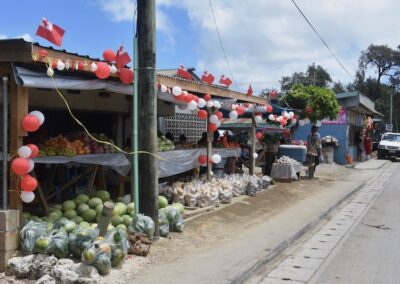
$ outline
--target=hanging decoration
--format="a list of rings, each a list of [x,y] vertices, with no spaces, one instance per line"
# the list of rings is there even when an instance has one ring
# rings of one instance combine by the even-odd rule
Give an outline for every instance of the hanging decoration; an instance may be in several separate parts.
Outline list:
[[[211,158],[212,162],[216,164],[220,163],[221,161],[221,156],[218,154],[213,154]]]
[[[204,100],[206,101],[210,101],[211,99],[211,95],[207,94],[206,93],[203,97]]]
[[[182,93],[182,89],[178,86],[174,86],[172,89],[172,94],[177,97],[178,95],[179,97]]]
[[[31,203],[35,198],[35,194],[32,192],[26,191],[22,191],[20,196],[22,201],[25,203]]]
[[[229,117],[232,121],[233,120],[238,118],[238,112],[236,110],[232,110],[231,112],[230,110]]]
[[[199,110],[199,112],[197,114],[200,119],[207,119],[208,113],[207,115],[207,111],[203,110]]]
[[[20,182],[20,186],[22,190],[29,192],[31,192],[35,190],[36,189],[38,184],[36,179],[30,175],[28,174],[24,174]]]
[[[160,87],[160,91],[164,93],[165,93],[169,90],[168,89],[166,85],[161,85]]]
[[[197,109],[197,103],[193,100],[191,100],[188,104],[188,109],[193,111],[193,110]]]
[[[210,114],[209,120],[211,123],[216,124],[217,124],[217,123],[219,120],[218,116],[216,114],[212,114],[211,116]]]
[[[198,157],[198,161],[200,165],[205,165],[207,162],[207,156],[205,155],[201,155]]]
[[[256,134],[256,138],[257,140],[261,140],[263,138],[263,134],[261,132],[257,132]]]
[[[35,116],[39,121],[41,126],[43,124],[45,119],[43,113],[39,111],[35,110],[36,111],[32,111],[28,114],[31,115]]]
[[[28,158],[32,159],[37,157],[39,153],[39,150],[37,146],[33,144],[27,144],[26,146],[30,148],[31,152],[31,154]]]
[[[256,123],[261,123],[262,121],[262,116],[260,115],[256,115],[254,118]]]
[[[111,72],[110,69],[109,65],[105,63],[101,62],[99,62],[95,71],[96,76],[100,79],[105,79],[109,77]]]
[[[203,98],[199,98],[198,105],[199,108],[201,108],[205,107],[207,103]]]
[[[29,132],[33,132],[39,129],[40,125],[40,121],[39,120],[36,116],[27,114],[29,115],[27,115],[25,116],[22,121],[22,126],[25,131]]]
[[[26,146],[22,146],[18,149],[17,153],[19,157],[24,158],[28,158],[32,155],[32,151],[30,147]]]
[[[111,49],[106,49],[103,53],[103,57],[106,61],[110,62],[110,63],[115,61],[115,58],[116,56],[113,50]]]
[[[131,84],[133,82],[134,76],[133,71],[130,69],[126,68],[122,68],[119,70],[120,74],[120,81],[125,84]]]
[[[14,173],[18,175],[22,175],[28,173],[30,168],[29,162],[27,159],[23,158],[15,158],[11,163],[11,168]]]
[[[218,128],[218,126],[216,124],[210,123],[208,125],[208,132],[215,132]]]

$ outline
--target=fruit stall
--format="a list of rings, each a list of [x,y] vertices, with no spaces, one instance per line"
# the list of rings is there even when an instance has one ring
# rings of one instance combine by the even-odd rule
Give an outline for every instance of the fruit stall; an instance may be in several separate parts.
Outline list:
[[[8,77],[10,119],[9,124],[9,156],[11,168],[9,175],[9,209],[18,209],[23,227],[19,235],[19,243],[25,253],[46,253],[58,258],[75,257],[87,264],[95,266],[100,274],[106,274],[112,266],[118,266],[128,253],[128,241],[134,254],[147,255],[149,244],[140,234],[151,240],[156,226],[151,218],[138,214],[131,194],[125,195],[125,183],[131,169],[128,138],[132,131],[131,110],[133,73],[125,66],[114,72],[112,66],[102,60],[45,47],[20,40],[0,40],[0,76]],[[223,105],[228,108],[227,117],[234,120],[245,112],[245,103],[265,105],[266,100],[256,97],[250,97],[223,87],[165,75],[157,75],[158,117],[173,115],[175,106],[183,105],[200,119],[206,121],[207,140],[205,148],[177,148],[160,135],[158,156],[160,177],[172,176],[203,165],[208,167],[208,178],[175,183],[160,187],[159,206],[160,235],[167,236],[170,231],[182,232],[184,223],[182,217],[184,206],[203,207],[232,202],[232,197],[245,193],[251,195],[267,186],[270,182],[254,176],[231,175],[219,180],[212,178],[211,167],[225,158],[240,156],[240,150],[234,143],[222,142],[222,147],[212,148],[213,133],[217,130],[224,115],[220,110],[222,100],[230,100]],[[104,70],[109,70],[107,81],[102,78]],[[257,114],[254,123],[259,120]]]

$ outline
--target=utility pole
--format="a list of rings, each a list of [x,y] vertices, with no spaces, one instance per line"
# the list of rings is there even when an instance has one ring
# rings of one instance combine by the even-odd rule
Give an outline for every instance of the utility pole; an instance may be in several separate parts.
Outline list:
[[[155,69],[156,65],[155,18],[155,0],[137,0],[137,11],[138,53],[140,58],[137,71],[139,75],[138,82],[138,116],[140,128],[138,126],[139,140],[139,150],[148,152],[153,154],[157,154],[157,98],[155,86],[156,80],[156,76]],[[155,236],[159,235],[158,216],[158,167],[156,157],[150,154],[140,154],[139,159],[139,185],[140,183],[139,195],[140,211],[153,219],[156,225]]]
[[[392,126],[393,121],[392,123],[393,111],[393,97],[395,93],[395,88],[394,86],[392,94],[390,96],[390,123]]]

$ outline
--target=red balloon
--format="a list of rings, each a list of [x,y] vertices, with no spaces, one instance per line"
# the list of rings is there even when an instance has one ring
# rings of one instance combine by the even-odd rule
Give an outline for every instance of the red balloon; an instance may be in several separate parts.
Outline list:
[[[185,101],[186,96],[187,95],[182,93],[181,95],[175,97],[176,100],[184,102],[182,101]]]
[[[106,61],[111,62],[113,62],[114,61],[116,56],[113,50],[109,49],[106,49],[103,53],[103,57]]]
[[[215,114],[218,118],[219,120],[223,118],[223,113],[219,111],[216,111]]]
[[[28,174],[24,174],[20,182],[20,187],[25,191],[31,192],[35,190],[36,189],[38,184],[36,179],[30,175]]]
[[[26,146],[30,148],[32,152],[32,153],[29,157],[29,159],[32,159],[38,156],[39,152],[39,150],[37,146],[33,144],[27,144]]]
[[[84,70],[84,63],[83,62],[79,62],[78,65],[78,69],[80,70]]]
[[[133,82],[134,76],[133,71],[127,68],[121,68],[120,71],[120,79],[122,83],[127,84],[131,84]]]
[[[97,64],[97,68],[95,72],[96,76],[100,79],[105,79],[109,77],[110,75],[110,69],[109,65],[103,62],[98,62]]]
[[[39,120],[36,116],[31,115],[27,115],[23,118],[22,123],[22,128],[28,132],[33,132],[39,129],[40,125],[40,121]]]
[[[55,69],[57,66],[57,62],[58,61],[54,60],[52,62],[52,69]]]
[[[48,51],[43,49],[41,49],[41,51],[40,49],[38,53],[39,55],[39,56],[43,58],[48,56]]]
[[[239,106],[236,108],[236,113],[237,111],[238,115],[243,115],[245,111],[245,109],[243,107]]]
[[[249,107],[249,103],[247,102],[243,105],[247,108]]]
[[[184,101],[188,103],[190,103],[193,99],[193,95],[191,94],[186,94],[185,98],[184,96]]]
[[[203,97],[204,100],[207,101],[211,100],[211,96],[209,94],[205,94]]]
[[[199,165],[200,164],[206,164],[207,162],[207,156],[205,155],[200,155],[198,158]]]
[[[257,132],[256,134],[256,138],[259,140],[261,140],[263,138],[263,134],[261,132]]]
[[[18,175],[22,175],[28,173],[29,169],[29,162],[27,159],[21,158],[17,158],[13,160],[11,164],[11,168],[14,173]]]
[[[192,100],[194,100],[197,104],[199,101],[199,97],[195,95],[194,94]]]
[[[218,129],[217,125],[213,123],[209,123],[208,126],[208,132],[214,132]]]
[[[271,105],[267,105],[266,107],[266,111],[269,113],[271,113],[273,111],[273,107]]]
[[[282,125],[280,126],[285,126],[287,124],[287,120],[282,119],[280,123]]]
[[[203,110],[199,110],[198,113],[198,117],[201,119],[206,119],[208,115],[207,112],[208,111]]]

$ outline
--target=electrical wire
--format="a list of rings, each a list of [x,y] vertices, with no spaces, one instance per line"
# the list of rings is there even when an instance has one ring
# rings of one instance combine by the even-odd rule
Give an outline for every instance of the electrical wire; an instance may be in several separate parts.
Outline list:
[[[230,66],[227,54],[226,53],[219,30],[216,20],[212,4],[211,0],[209,0],[209,3],[215,26],[218,36],[220,44],[222,51],[223,52],[227,67],[233,82],[237,89],[240,91],[240,89],[236,83]]]
[[[341,67],[350,78],[353,79],[353,78],[350,73],[345,67],[335,54],[331,49],[326,42],[318,32],[308,19],[300,8],[294,0],[291,0],[292,2],[305,20],[314,32],[322,42]]]

